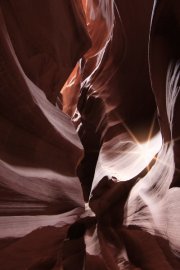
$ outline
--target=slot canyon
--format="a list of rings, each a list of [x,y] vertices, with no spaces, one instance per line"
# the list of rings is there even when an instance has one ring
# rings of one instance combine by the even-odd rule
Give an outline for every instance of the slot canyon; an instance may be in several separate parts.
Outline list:
[[[0,270],[180,270],[180,92],[180,0],[7,0],[0,0]]]

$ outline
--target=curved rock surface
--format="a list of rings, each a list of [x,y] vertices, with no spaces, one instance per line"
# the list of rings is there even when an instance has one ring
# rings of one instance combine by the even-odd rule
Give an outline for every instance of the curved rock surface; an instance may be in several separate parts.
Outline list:
[[[127,0],[53,0],[23,1],[8,0],[0,2],[0,239],[0,270],[53,270],[64,269],[109,270],[126,269],[161,270],[180,269],[180,210],[179,172],[180,168],[179,126],[180,108],[179,82],[180,70],[179,64],[180,5],[178,0],[139,0],[135,1]]]

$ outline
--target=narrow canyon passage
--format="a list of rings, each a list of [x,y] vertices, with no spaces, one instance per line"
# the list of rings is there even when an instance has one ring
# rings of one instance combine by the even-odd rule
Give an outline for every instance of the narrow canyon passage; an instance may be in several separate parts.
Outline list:
[[[179,87],[180,65],[179,59],[180,45],[180,4],[178,0],[40,0],[34,1],[16,0],[0,0],[0,270],[7,270],[101,270],[135,269],[150,270],[180,270],[180,264],[180,140],[180,102]]]

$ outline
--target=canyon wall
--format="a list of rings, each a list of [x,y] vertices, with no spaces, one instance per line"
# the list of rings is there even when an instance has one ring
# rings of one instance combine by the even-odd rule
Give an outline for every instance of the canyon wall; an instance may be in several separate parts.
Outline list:
[[[179,231],[180,219],[180,202],[179,179],[180,165],[179,120],[180,114],[179,75],[179,42],[180,5],[177,0],[139,0],[135,1],[129,0],[45,0],[29,1],[1,0],[0,5],[0,201],[0,270],[23,270],[94,269],[110,270],[124,269],[161,270],[180,269],[180,235]]]

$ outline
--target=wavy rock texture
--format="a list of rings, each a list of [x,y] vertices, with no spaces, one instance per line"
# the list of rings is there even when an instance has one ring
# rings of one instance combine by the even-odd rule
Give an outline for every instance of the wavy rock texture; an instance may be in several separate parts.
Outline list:
[[[180,5],[178,0],[138,1],[125,0],[67,0],[61,1],[53,0],[23,1],[8,0],[0,2],[0,199],[0,270],[53,270],[64,269],[109,270],[126,269],[161,270],[180,269],[180,211],[179,170],[180,166],[179,127],[180,108],[179,81],[180,72],[179,51],[180,36],[179,25]]]

